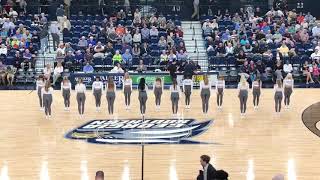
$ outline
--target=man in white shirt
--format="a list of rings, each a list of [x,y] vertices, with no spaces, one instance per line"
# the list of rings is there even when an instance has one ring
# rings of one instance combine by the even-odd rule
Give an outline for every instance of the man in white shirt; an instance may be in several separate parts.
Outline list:
[[[320,52],[318,48],[317,48],[314,50],[316,51],[311,54],[311,58],[312,60],[316,60],[320,59]]]
[[[53,84],[54,86],[59,77],[61,77],[61,75],[63,71],[63,67],[61,63],[62,62],[58,62],[56,67],[54,68],[53,77]]]
[[[290,62],[288,60],[285,65],[284,63],[283,70],[285,73],[286,74],[291,73],[293,71],[292,64],[288,63]]]
[[[0,51],[0,55],[5,55],[6,57],[7,53],[7,46],[6,48],[5,44],[1,44]]]
[[[312,32],[313,36],[319,37],[320,35],[320,24],[316,24],[318,25],[312,28]]]

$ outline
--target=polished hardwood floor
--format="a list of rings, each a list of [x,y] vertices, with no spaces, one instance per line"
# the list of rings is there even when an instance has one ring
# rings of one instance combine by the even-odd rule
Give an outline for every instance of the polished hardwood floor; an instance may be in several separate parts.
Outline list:
[[[283,173],[288,180],[320,180],[320,138],[307,129],[301,119],[302,112],[309,106],[320,101],[320,89],[295,89],[292,98],[292,107],[288,110],[283,109],[280,115],[274,113],[273,91],[270,89],[262,90],[261,103],[259,110],[253,110],[251,92],[248,101],[248,111],[246,117],[240,118],[239,105],[236,90],[226,90],[224,97],[224,105],[222,111],[217,110],[215,104],[216,99],[213,95],[210,100],[210,110],[207,116],[203,115],[201,111],[201,102],[198,89],[192,95],[191,106],[192,110],[185,110],[183,106],[183,97],[180,101],[180,116],[187,118],[194,118],[200,121],[208,119],[215,119],[214,124],[203,134],[194,139],[213,143],[192,145],[184,144],[173,144],[149,145],[145,146],[145,169],[144,176],[146,180],[195,180],[200,167],[199,156],[206,153],[212,157],[212,164],[218,169],[225,169],[229,174],[231,180],[271,180],[272,176],[278,173]],[[0,91],[0,133],[1,137],[0,150],[0,180],[7,180],[89,180],[93,179],[95,171],[100,170],[104,171],[108,180],[141,180],[141,147],[137,145],[111,145],[91,144],[84,141],[71,140],[64,137],[67,132],[90,120],[98,118],[103,119],[114,118],[106,113],[106,99],[103,98],[103,111],[99,113],[95,112],[94,101],[91,91],[87,92],[86,110],[84,119],[78,119],[75,97],[72,93],[71,112],[65,112],[63,108],[63,101],[60,91],[54,93],[53,116],[51,120],[46,120],[43,112],[39,110],[37,95],[35,91],[29,94],[30,91]],[[149,93],[146,118],[171,118],[171,105],[167,90],[162,97],[162,106],[160,112],[155,111],[153,94]],[[116,102],[115,117],[122,119],[140,117],[138,108],[137,91],[132,94],[132,106],[130,111],[124,110],[124,97],[118,90]]]

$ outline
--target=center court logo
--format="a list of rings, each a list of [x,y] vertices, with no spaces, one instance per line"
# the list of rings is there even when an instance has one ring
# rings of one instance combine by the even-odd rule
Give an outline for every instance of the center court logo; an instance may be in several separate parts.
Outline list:
[[[73,139],[81,140],[85,140],[90,143],[109,144],[181,144],[193,144],[206,143],[189,139],[191,138],[205,132],[210,126],[213,122],[213,120],[209,120],[201,122],[198,122],[194,119],[148,119],[144,120],[138,119],[115,119],[113,120],[94,120],[87,123],[73,130],[66,134],[66,138]]]

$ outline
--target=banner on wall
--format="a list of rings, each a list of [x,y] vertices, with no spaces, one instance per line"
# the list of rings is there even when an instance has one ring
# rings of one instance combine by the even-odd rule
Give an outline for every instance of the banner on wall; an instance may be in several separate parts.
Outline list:
[[[102,82],[106,83],[109,76],[112,76],[115,83],[117,87],[122,87],[123,76],[122,72],[121,74],[115,73],[71,73],[69,79],[74,87],[80,77],[81,78],[82,78],[84,83],[87,86],[91,86],[93,82],[94,82],[96,77],[99,77]],[[167,73],[146,73],[142,74],[136,73],[131,73],[130,76],[132,78],[132,82],[134,86],[138,85],[141,78],[144,77],[148,86],[153,86],[153,84],[157,78],[161,78],[165,85],[169,85],[173,83],[172,82],[170,75]],[[200,73],[198,74],[193,76],[194,86],[199,86],[201,81],[203,80],[203,74],[205,73]],[[214,85],[217,80],[217,73],[207,73],[209,77],[209,79],[212,85]],[[181,84],[183,79],[183,75],[182,74],[178,74],[177,76],[177,80],[179,84]]]

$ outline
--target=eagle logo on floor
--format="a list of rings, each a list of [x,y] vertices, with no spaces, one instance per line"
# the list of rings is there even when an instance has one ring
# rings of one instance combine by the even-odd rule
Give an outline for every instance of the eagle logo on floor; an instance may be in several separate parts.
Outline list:
[[[208,143],[192,140],[190,138],[197,136],[205,132],[210,126],[213,122],[213,120],[209,120],[198,122],[194,119],[147,119],[143,120],[139,119],[112,119],[108,120],[93,120],[71,131],[66,134],[66,138],[73,139],[81,140],[85,140],[90,143],[109,144],[193,144]]]

